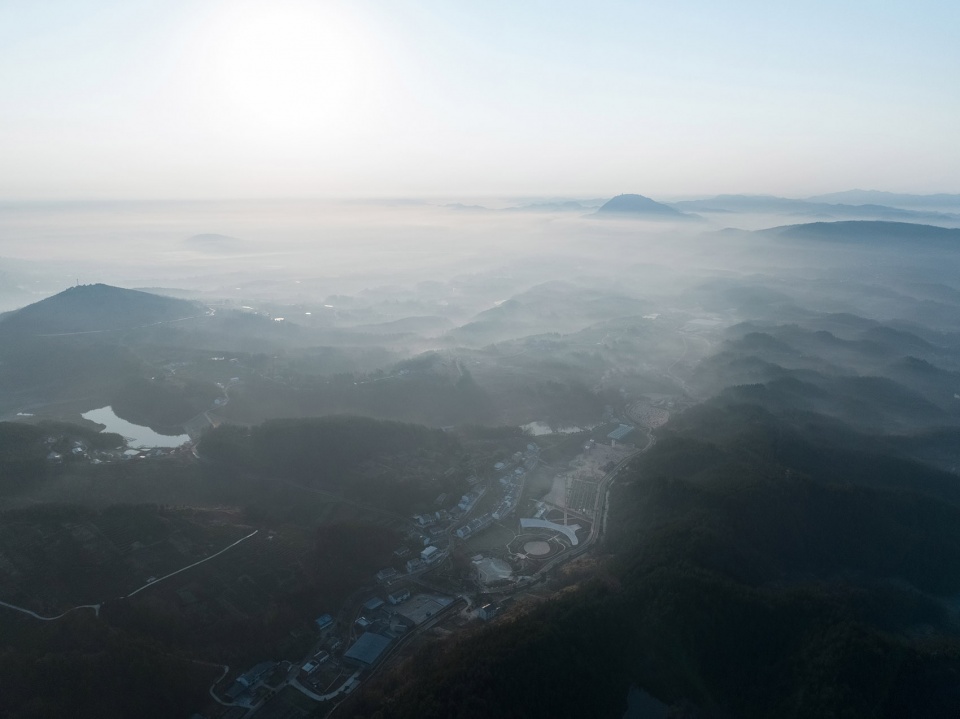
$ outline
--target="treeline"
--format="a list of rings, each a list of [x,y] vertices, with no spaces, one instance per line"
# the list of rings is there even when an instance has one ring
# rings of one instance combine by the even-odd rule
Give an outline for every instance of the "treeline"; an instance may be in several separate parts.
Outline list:
[[[519,619],[430,649],[353,700],[353,717],[454,717],[623,716],[629,687],[635,683],[671,706],[672,716],[801,717],[953,717],[959,712],[960,642],[952,599],[960,590],[960,501],[953,477],[888,454],[885,438],[865,438],[815,415],[775,416],[759,406],[733,402],[728,397],[694,409],[662,431],[658,442],[615,487],[607,547],[615,552],[607,568],[616,580],[591,582]]]

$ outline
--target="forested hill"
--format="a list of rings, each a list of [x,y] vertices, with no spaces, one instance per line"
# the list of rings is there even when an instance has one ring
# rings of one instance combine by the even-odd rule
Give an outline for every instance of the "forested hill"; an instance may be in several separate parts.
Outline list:
[[[442,431],[418,425],[353,416],[327,416],[316,418],[270,420],[252,428],[224,425],[208,433],[199,445],[199,452],[204,459],[227,470],[292,481],[324,491],[341,492],[350,498],[401,513],[429,505],[441,493],[462,489],[466,471],[464,451],[458,440]]]
[[[57,334],[87,333],[128,329],[203,314],[202,308],[192,302],[101,284],[74,286],[58,294],[6,315],[0,321],[0,337]]]
[[[638,685],[685,717],[955,717],[960,711],[960,638],[954,599],[960,592],[960,498],[954,477],[897,456],[886,438],[869,440],[814,414],[773,413],[727,396],[688,411],[661,431],[658,443],[633,466],[615,489],[606,548],[615,552],[604,573],[523,616],[431,648],[354,700],[353,717],[623,717],[629,688]]]

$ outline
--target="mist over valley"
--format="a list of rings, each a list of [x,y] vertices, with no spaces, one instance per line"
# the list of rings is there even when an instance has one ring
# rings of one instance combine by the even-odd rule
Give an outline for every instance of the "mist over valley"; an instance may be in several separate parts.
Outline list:
[[[957,140],[957,3],[821,4],[372,2],[368,0],[51,1],[0,5],[0,719],[559,719],[957,718],[960,714],[960,150]]]
[[[950,672],[955,640],[957,474],[960,460],[960,294],[955,271],[960,243],[952,223],[796,218],[794,202],[754,204],[723,221],[646,214],[652,200],[619,197],[631,209],[604,217],[567,206],[469,212],[434,203],[217,203],[69,206],[62,215],[37,207],[6,208],[3,217],[22,257],[3,261],[7,312],[0,317],[0,450],[4,621],[18,638],[4,656],[17,663],[64,643],[109,641],[118,648],[85,660],[103,681],[151,667],[164,681],[123,701],[163,715],[171,711],[340,713],[366,717],[389,705],[392,716],[461,716],[620,711],[632,686],[658,711],[769,716],[771,712],[875,706],[876,679],[852,679],[838,698],[803,657],[828,640],[832,672],[859,662],[864,642],[886,671],[879,717],[919,703],[932,713],[951,706]],[[520,672],[552,655],[565,657],[551,675],[605,669],[595,692],[554,690],[545,704],[476,670]],[[18,703],[42,693],[55,705],[68,689],[20,672]],[[727,646],[747,645],[732,679],[701,642]],[[64,256],[48,263],[32,256],[33,232],[43,232]],[[750,675],[767,677],[749,699],[728,691]],[[770,604],[763,628],[731,618]],[[575,643],[584,626],[596,639],[572,653],[549,642]],[[438,601],[437,620],[422,622],[414,607]],[[464,686],[484,703],[453,709]],[[724,622],[701,626],[706,598]],[[80,703],[100,707],[99,680]],[[697,627],[696,639],[678,646],[680,627]],[[765,660],[775,650],[791,668]],[[77,232],[103,239],[77,244]]]

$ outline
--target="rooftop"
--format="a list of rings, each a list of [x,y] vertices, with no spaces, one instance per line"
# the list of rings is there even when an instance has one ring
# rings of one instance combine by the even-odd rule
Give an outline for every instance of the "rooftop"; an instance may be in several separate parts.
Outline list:
[[[491,557],[473,561],[480,580],[483,584],[487,584],[508,579],[513,575],[513,571],[510,565],[502,559]]]
[[[367,665],[371,665],[377,661],[383,652],[389,646],[391,639],[373,632],[366,632],[343,654],[344,658],[356,661]]]
[[[630,425],[620,424],[618,428],[614,430],[607,435],[608,438],[614,440],[620,440],[633,431],[634,427]]]

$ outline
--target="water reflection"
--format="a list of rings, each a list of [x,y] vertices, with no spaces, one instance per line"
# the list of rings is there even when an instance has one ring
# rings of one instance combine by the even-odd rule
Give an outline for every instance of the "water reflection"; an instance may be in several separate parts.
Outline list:
[[[178,447],[189,441],[189,436],[185,434],[179,435],[164,435],[156,432],[150,428],[134,424],[120,418],[113,412],[112,407],[108,406],[81,414],[82,418],[107,426],[104,431],[120,434],[126,439],[131,447],[138,448],[169,447]]]

